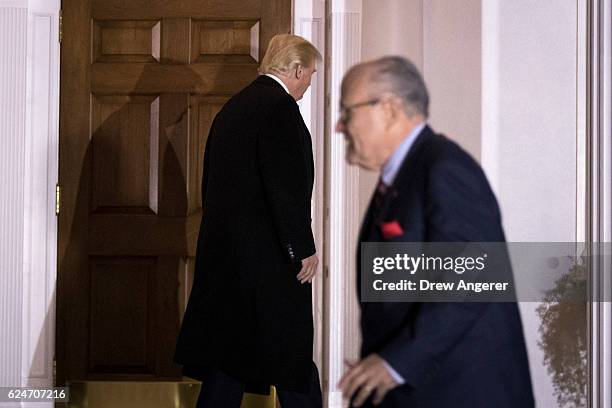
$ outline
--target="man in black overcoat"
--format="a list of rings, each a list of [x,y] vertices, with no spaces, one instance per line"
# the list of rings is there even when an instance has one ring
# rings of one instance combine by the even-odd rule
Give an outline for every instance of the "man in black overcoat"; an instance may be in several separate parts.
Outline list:
[[[278,35],[272,39],[260,66],[260,76],[226,103],[213,120],[205,149],[202,188],[203,215],[197,246],[194,281],[175,351],[175,361],[182,365],[184,374],[203,380],[198,407],[225,408],[239,407],[243,391],[268,391],[270,384],[275,386],[283,408],[323,406],[317,369],[312,360],[313,332],[311,285],[318,263],[311,225],[311,198],[314,175],[313,157],[310,134],[302,118],[297,104],[310,85],[320,54],[308,41],[294,35]]]
[[[380,173],[380,180],[362,226],[359,242],[505,242],[497,201],[482,170],[473,158],[455,143],[432,130],[426,123],[428,112],[428,94],[421,75],[412,63],[402,57],[386,57],[351,68],[342,85],[341,117],[336,129],[346,136],[348,162]],[[339,385],[353,406],[419,408],[531,408],[534,404],[520,315],[516,303],[471,302],[371,303],[361,302],[362,349],[360,361],[351,363]]]

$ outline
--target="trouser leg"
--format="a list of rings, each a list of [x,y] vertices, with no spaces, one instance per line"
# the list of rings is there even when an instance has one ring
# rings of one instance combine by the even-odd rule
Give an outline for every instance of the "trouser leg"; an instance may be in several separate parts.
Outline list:
[[[299,392],[277,389],[278,397],[282,408],[322,408],[322,395],[318,371],[316,366],[313,361],[313,366],[309,393],[299,393]]]
[[[210,369],[203,380],[197,403],[196,408],[239,408],[241,403],[244,389],[244,384],[240,381],[233,378],[218,369]]]

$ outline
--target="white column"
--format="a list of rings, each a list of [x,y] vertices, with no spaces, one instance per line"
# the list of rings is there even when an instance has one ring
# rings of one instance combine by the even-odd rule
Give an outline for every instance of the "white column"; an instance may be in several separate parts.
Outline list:
[[[360,61],[361,47],[361,0],[329,0],[328,5],[328,45],[327,60],[329,67],[327,86],[328,114],[327,126],[328,144],[327,152],[328,162],[327,193],[329,209],[328,214],[328,249],[325,275],[326,293],[326,306],[325,310],[326,330],[325,365],[324,388],[326,392],[326,407],[343,407],[342,396],[336,386],[345,369],[342,361],[346,358],[353,359],[357,357],[359,348],[358,309],[356,298],[355,269],[355,253],[360,222],[359,215],[359,175],[356,167],[349,167],[345,162],[345,143],[342,136],[335,133],[334,128],[338,118],[338,109],[340,101],[340,88],[342,77],[349,67]]]
[[[58,145],[59,58],[58,27],[59,0],[0,0],[0,293],[0,386],[52,386],[55,326],[54,315],[54,294],[56,270],[56,250],[55,187],[58,169],[57,151]],[[31,404],[5,403],[0,406],[28,406]],[[32,406],[41,407],[54,405],[38,403]]]
[[[23,2],[10,1],[1,1],[0,6],[0,368],[0,386],[19,386],[21,382],[22,326],[23,252],[24,214],[24,179],[26,96],[26,63],[27,7]]]

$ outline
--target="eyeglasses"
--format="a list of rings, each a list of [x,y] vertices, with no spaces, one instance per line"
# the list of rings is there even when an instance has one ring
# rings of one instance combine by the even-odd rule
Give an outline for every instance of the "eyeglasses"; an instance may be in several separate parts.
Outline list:
[[[367,101],[362,102],[353,104],[345,107],[341,107],[340,112],[340,119],[345,125],[349,122],[352,116],[352,110],[360,107],[369,106],[373,106],[381,102],[381,98],[372,99]]]

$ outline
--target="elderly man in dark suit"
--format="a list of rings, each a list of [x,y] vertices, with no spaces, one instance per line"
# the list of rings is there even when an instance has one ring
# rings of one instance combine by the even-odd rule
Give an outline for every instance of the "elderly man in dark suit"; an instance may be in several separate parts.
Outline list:
[[[501,242],[505,240],[497,202],[481,168],[472,157],[456,144],[442,135],[435,133],[426,123],[428,112],[428,94],[421,75],[412,63],[400,57],[387,57],[355,66],[345,76],[342,87],[341,116],[336,129],[344,134],[347,142],[347,160],[366,169],[380,172],[380,181],[363,223],[359,242],[384,242],[388,236],[381,227],[392,221],[397,225],[393,241],[418,242]],[[361,324],[363,339],[360,362],[351,363],[339,385],[354,406],[441,408],[528,408],[534,405],[526,352],[517,303],[419,303],[408,303],[361,303]]]
[[[197,407],[226,408],[239,407],[244,390],[268,390],[270,385],[275,385],[283,408],[323,406],[317,369],[312,361],[313,337],[311,286],[318,264],[311,226],[311,200],[314,172],[310,134],[303,121],[297,104],[310,85],[320,54],[312,44],[297,35],[278,35],[272,39],[260,66],[260,76],[226,103],[214,120],[206,143],[202,187],[203,216],[197,247],[194,283],[176,347],[175,361],[184,366],[183,373],[203,381]]]

